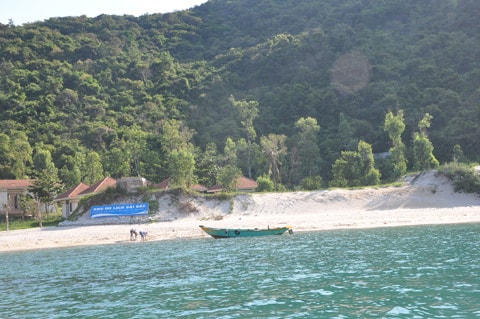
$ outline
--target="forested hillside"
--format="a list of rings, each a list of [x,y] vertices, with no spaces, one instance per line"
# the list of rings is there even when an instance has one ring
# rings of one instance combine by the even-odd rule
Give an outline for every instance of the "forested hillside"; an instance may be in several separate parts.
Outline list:
[[[465,161],[480,161],[480,2],[476,0],[234,0],[212,0],[190,10],[166,14],[132,16],[64,17],[18,26],[0,24],[0,178],[34,177],[47,168],[67,187],[81,182],[92,183],[107,175],[114,177],[138,175],[157,182],[171,176],[178,186],[198,182],[208,186],[221,182],[227,189],[228,179],[239,174],[272,181],[277,188],[309,187],[308,183],[339,186],[370,183],[377,178],[392,180],[400,170],[395,162],[373,160],[371,153],[389,152],[395,160],[400,149],[408,169],[422,169],[416,163],[417,140],[433,147],[433,155],[441,163],[452,161],[454,152]],[[345,168],[358,160],[366,167],[358,168],[367,178],[348,184]],[[406,127],[396,136],[386,128],[388,113]]]

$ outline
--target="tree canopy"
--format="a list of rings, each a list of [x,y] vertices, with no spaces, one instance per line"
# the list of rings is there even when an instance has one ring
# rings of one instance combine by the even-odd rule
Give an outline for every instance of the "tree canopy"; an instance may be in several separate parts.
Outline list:
[[[335,179],[332,167],[340,157],[347,161],[358,152],[358,140],[367,143],[374,153],[392,152],[395,164],[382,166],[381,177],[390,178],[411,169],[420,169],[451,160],[454,146],[460,147],[465,161],[480,161],[479,119],[480,113],[480,19],[480,2],[475,0],[404,0],[359,0],[343,1],[331,0],[239,1],[211,0],[192,9],[165,14],[148,14],[140,16],[59,17],[20,26],[0,25],[0,178],[24,178],[35,176],[34,150],[39,145],[50,153],[62,183],[67,187],[82,181],[89,182],[107,175],[114,177],[140,175],[156,182],[178,174],[172,161],[176,159],[187,176],[177,177],[178,182],[185,185],[195,180],[213,183],[220,168],[233,164],[220,161],[223,154],[213,152],[213,145],[222,150],[228,137],[235,143],[237,161],[231,170],[253,178],[270,175],[277,189],[280,183],[294,189],[306,178],[320,177],[327,182]],[[419,164],[421,152],[429,152],[430,164]]]

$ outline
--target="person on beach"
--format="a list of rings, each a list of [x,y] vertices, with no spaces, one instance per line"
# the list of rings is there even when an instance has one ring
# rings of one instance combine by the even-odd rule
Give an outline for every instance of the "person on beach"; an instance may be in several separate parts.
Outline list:
[[[136,229],[132,228],[131,230],[130,228],[130,240],[133,241],[137,239],[137,237],[138,233],[137,233]]]
[[[145,241],[147,236],[147,232],[145,231],[141,231],[143,230],[139,231],[139,233],[141,237],[142,241]]]

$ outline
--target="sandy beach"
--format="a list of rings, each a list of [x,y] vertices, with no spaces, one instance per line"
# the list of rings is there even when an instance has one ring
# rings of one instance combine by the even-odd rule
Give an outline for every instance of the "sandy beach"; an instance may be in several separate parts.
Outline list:
[[[211,238],[197,226],[202,225],[213,227],[238,228],[272,227],[289,225],[293,227],[294,236],[296,232],[397,226],[472,223],[480,223],[480,197],[476,194],[455,193],[450,181],[432,171],[406,180],[404,185],[396,187],[383,187],[354,190],[322,190],[309,192],[259,193],[238,195],[232,203],[217,203],[205,200],[197,200],[188,204],[196,209],[187,214],[179,212],[172,205],[160,203],[160,213],[165,217],[163,221],[144,223],[122,224],[115,225],[113,221],[103,220],[101,225],[96,224],[85,215],[75,223],[69,223],[61,227],[45,227],[40,229],[17,230],[0,232],[0,252],[79,246],[123,243],[142,244],[140,237],[135,241],[130,241],[130,228],[147,231],[147,241],[174,240],[189,238]]]

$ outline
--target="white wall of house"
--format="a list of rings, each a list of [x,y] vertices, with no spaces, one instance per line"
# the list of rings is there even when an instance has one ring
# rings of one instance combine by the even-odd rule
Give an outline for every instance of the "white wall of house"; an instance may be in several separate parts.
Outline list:
[[[62,217],[65,218],[69,217],[71,213],[77,209],[79,201],[78,199],[69,199],[71,200],[66,200],[61,202],[62,210]]]
[[[3,209],[5,204],[7,204],[8,200],[8,195],[7,191],[4,190],[0,190],[0,209]]]

